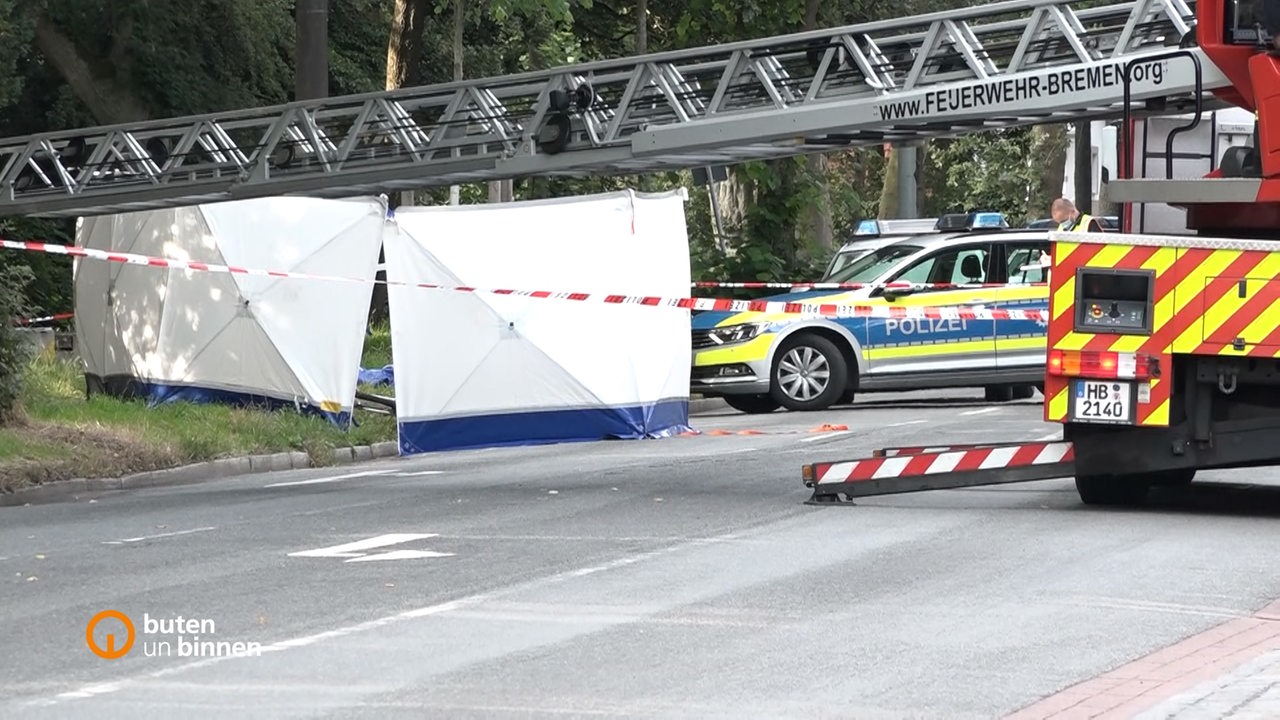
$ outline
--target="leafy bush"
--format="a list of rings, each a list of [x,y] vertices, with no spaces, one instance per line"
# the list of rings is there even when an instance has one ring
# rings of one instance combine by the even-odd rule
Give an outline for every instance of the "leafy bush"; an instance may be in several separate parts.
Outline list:
[[[26,296],[27,287],[35,280],[32,271],[27,266],[12,264],[0,268],[0,424],[6,424],[12,420],[22,393],[24,372],[33,355],[33,345],[24,338],[22,333],[15,325],[15,320],[25,316],[28,311]]]

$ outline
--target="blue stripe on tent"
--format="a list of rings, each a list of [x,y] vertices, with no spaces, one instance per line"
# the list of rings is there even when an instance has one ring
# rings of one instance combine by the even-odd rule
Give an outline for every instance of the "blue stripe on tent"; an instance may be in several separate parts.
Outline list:
[[[668,436],[688,431],[689,404],[686,398],[633,406],[535,411],[402,422],[398,424],[400,453],[404,455],[438,451],[593,441],[609,439],[636,439]]]
[[[353,426],[351,413],[347,411],[337,412],[325,411],[312,404],[297,404],[293,401],[244,392],[221,389],[148,382],[136,379],[113,377],[108,379],[106,388],[99,379],[97,393],[124,398],[142,398],[151,406],[179,402],[189,402],[195,404],[222,404],[245,408],[263,408],[271,411],[288,410],[298,411],[305,415],[321,417],[343,430]]]

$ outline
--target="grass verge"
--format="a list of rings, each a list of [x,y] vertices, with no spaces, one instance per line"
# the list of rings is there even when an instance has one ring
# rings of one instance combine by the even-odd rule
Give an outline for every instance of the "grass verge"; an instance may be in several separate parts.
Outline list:
[[[0,492],[9,492],[26,486],[76,478],[114,477],[225,457],[296,450],[307,452],[315,466],[332,464],[333,449],[396,440],[395,416],[356,409],[356,426],[344,432],[321,418],[304,416],[292,410],[273,412],[210,404],[172,403],[149,408],[142,400],[127,401],[101,396],[86,399],[84,376],[77,364],[45,355],[33,360],[27,373],[20,411],[16,421],[0,429]],[[381,367],[390,362],[389,334],[376,332],[367,338],[365,367]],[[388,396],[390,388],[362,389]]]

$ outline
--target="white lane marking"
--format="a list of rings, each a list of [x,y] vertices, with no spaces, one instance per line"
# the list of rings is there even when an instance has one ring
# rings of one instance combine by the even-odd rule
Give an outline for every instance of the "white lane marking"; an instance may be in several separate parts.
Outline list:
[[[972,416],[992,413],[995,412],[999,412],[1001,408],[995,407],[988,407],[975,410],[967,411],[959,414],[963,416]]]
[[[913,420],[894,423],[888,424],[883,427],[900,427],[909,425],[922,424],[929,422],[928,420],[920,419],[918,420]]]
[[[437,615],[468,607],[474,606],[510,595],[592,574],[618,569],[687,549],[691,545],[735,539],[738,533],[726,534],[674,545],[597,565],[560,573],[526,583],[511,585],[501,589],[473,595],[311,635],[264,645],[259,649],[262,654],[313,645],[322,642],[376,629],[407,620]],[[232,655],[217,656],[112,681],[85,685],[77,690],[60,693],[53,697],[31,701],[25,704],[35,706],[51,706],[65,700],[89,698],[117,692],[143,681],[161,678],[243,657],[259,657],[255,654],[242,656]]]
[[[425,471],[400,472],[390,473],[394,476],[399,477],[416,477],[443,474],[446,471],[436,470],[427,470]]]
[[[747,448],[742,448],[708,453],[704,453],[704,455],[711,456],[716,456],[754,452],[758,452],[757,448],[751,447]]]
[[[449,553],[432,551],[412,550],[405,550],[401,549],[383,553],[352,558],[343,561],[347,563],[386,560],[394,560],[415,559],[439,557],[447,557],[454,556],[454,553]]]
[[[351,558],[357,558],[366,555],[361,551],[428,538],[437,537],[439,534],[407,533],[392,533],[343,544],[311,550],[289,553],[289,557]]]
[[[193,529],[164,533],[146,536],[141,536],[111,541],[103,541],[102,544],[115,545],[138,542],[155,539],[186,535],[195,533],[211,531],[216,529],[216,527],[202,527]]]
[[[800,439],[799,442],[806,443],[830,439],[841,436],[851,434],[851,430],[847,430],[843,431],[836,431],[819,434],[813,435],[815,436]]]
[[[1080,595],[1057,599],[1059,603],[1084,607],[1156,612],[1162,613],[1234,618],[1249,617],[1251,613],[1238,611],[1228,608],[1163,602],[1101,596]]]
[[[315,484],[334,482],[342,480],[371,476],[384,475],[390,472],[389,470],[380,470],[376,471],[366,471],[299,481],[292,481],[282,482],[265,485],[264,488],[271,488],[308,485]]]

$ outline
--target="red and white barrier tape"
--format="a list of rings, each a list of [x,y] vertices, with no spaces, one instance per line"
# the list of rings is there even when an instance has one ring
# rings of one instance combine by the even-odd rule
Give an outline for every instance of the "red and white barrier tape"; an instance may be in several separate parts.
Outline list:
[[[991,310],[973,306],[911,307],[849,303],[817,303],[709,298],[641,296],[541,290],[487,289],[463,286],[446,286],[427,283],[409,283],[343,276],[335,276],[240,267],[93,249],[68,245],[0,240],[0,247],[25,251],[68,255],[75,257],[154,267],[279,278],[383,284],[424,289],[571,301],[673,308],[703,311],[748,312],[858,318],[987,320],[996,319],[1047,321],[1048,312],[1035,310]]]
[[[1004,284],[990,283],[957,284],[951,283],[913,283],[909,282],[867,283],[800,282],[796,283],[770,282],[738,282],[696,281],[690,284],[692,288],[708,289],[712,288],[731,289],[774,289],[845,290],[878,289],[940,290],[959,289],[976,289],[1008,287]],[[1027,283],[1019,287],[1047,286],[1047,283]]]
[[[42,317],[30,318],[20,318],[15,321],[16,325],[27,326],[39,323],[49,322],[53,322],[61,320],[70,319],[74,317],[74,313],[61,313]]]

